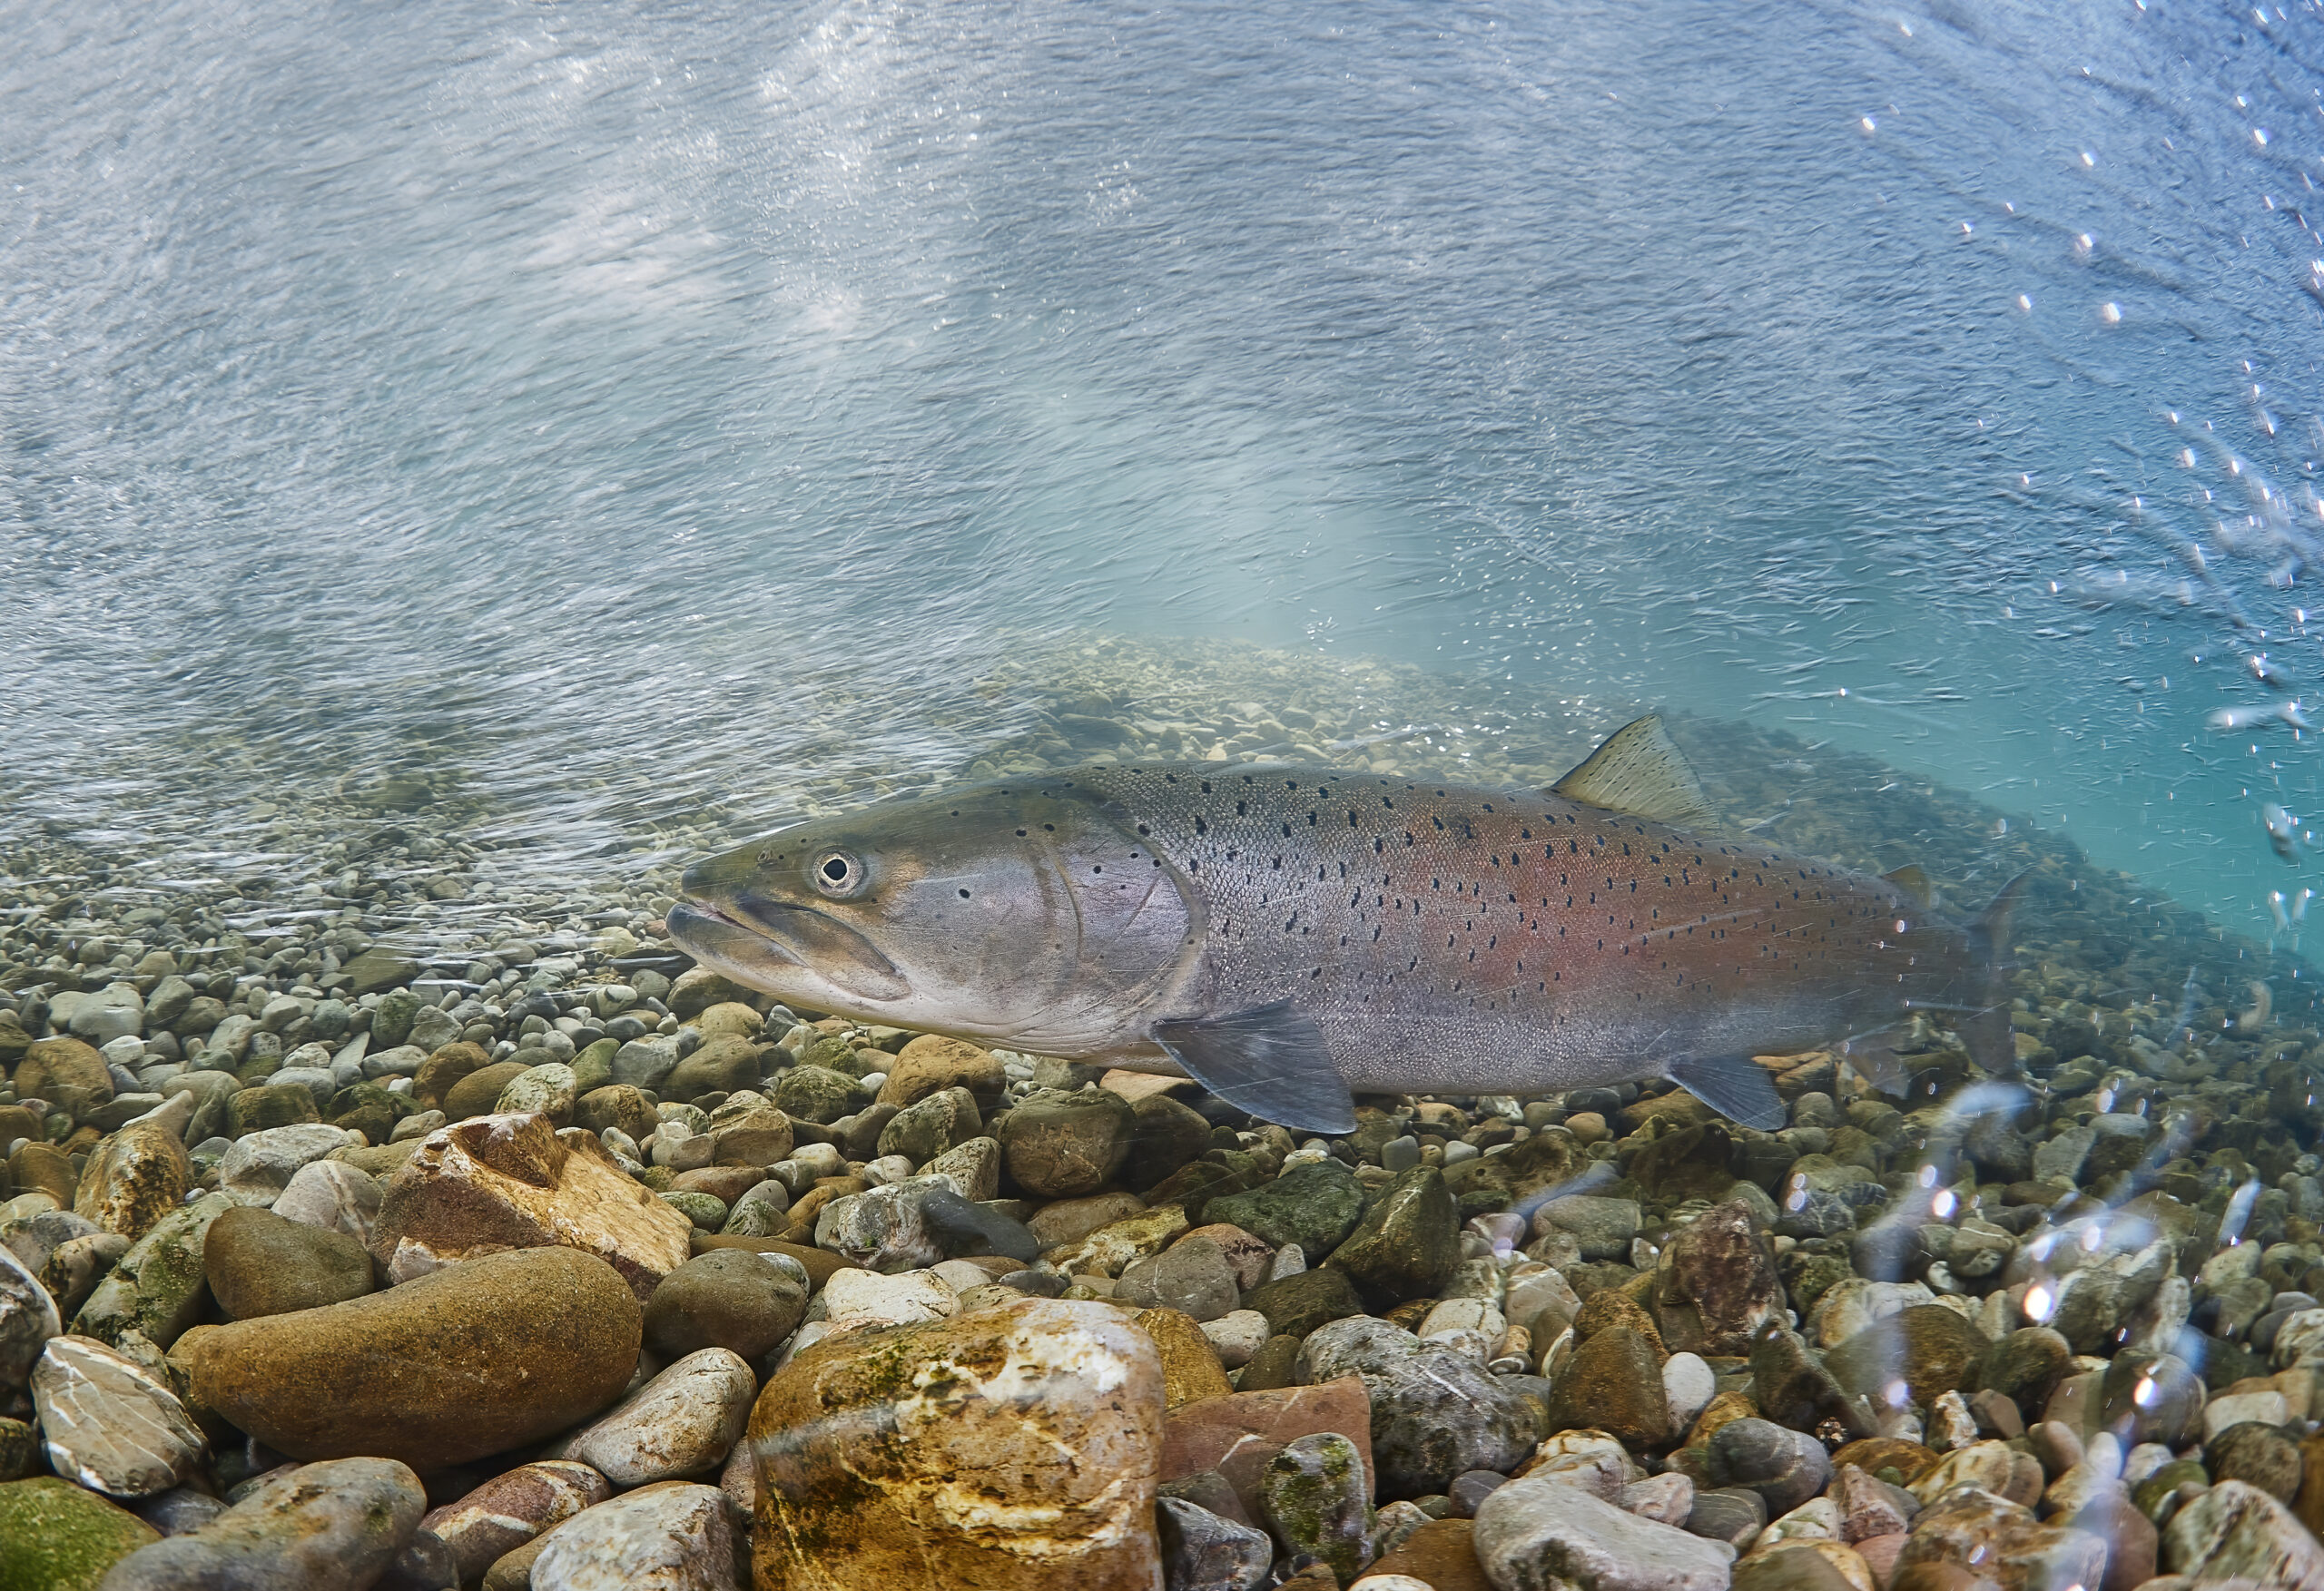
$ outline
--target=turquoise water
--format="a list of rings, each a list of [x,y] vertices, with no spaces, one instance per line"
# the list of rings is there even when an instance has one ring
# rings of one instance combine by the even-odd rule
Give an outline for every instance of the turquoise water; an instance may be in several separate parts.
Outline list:
[[[2262,938],[2315,871],[2270,848],[2261,803],[2323,818],[2311,740],[2281,715],[2324,717],[2319,300],[2324,28],[2317,8],[2121,2],[2025,9],[1949,0],[1938,5],[753,6],[544,5],[11,7],[0,74],[0,561],[11,616],[0,631],[0,840],[41,830],[143,863],[156,888],[267,857],[321,874],[282,815],[415,777],[547,879],[603,878],[680,849],[665,827],[712,807],[737,827],[956,768],[1023,725],[1023,702],[978,683],[1073,633],[1232,637],[1295,653],[1421,663],[1556,720],[1608,726],[1656,703],[1763,723],[1956,785]],[[2221,709],[2279,714],[2230,732]]]

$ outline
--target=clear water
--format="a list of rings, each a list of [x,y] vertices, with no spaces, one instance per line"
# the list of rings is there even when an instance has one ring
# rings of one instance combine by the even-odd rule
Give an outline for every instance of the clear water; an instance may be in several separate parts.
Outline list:
[[[2311,4],[1461,5],[279,5],[8,6],[0,74],[1,840],[41,830],[140,864],[144,889],[247,864],[327,870],[284,816],[409,779],[518,857],[536,887],[600,880],[683,852],[691,819],[745,826],[954,770],[1025,725],[1025,699],[988,682],[1089,634],[1222,638],[1445,669],[1492,701],[1603,728],[1655,703],[1779,728],[1963,788],[2259,938],[2314,871],[2270,849],[2260,803],[2324,819],[2310,737],[2281,719],[2221,731],[2220,709],[2324,711],[2324,391],[2319,391],[2324,23]]]

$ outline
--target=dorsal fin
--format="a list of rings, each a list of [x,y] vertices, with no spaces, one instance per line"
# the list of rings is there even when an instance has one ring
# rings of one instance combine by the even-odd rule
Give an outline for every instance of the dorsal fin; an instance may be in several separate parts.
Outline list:
[[[1657,715],[1649,714],[1613,732],[1586,759],[1551,787],[1551,793],[1574,801],[1679,827],[1701,827],[1712,820],[1708,803],[1699,782]]]
[[[1882,875],[1883,879],[1902,893],[1917,909],[1927,911],[1933,908],[1934,891],[1931,880],[1920,866],[1913,863]]]

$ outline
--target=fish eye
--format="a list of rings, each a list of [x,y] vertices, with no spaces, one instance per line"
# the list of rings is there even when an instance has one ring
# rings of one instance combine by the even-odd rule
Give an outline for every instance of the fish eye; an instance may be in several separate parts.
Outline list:
[[[847,850],[833,850],[820,855],[810,868],[810,878],[816,889],[826,897],[836,899],[852,899],[863,892],[867,877],[866,869],[861,859]]]

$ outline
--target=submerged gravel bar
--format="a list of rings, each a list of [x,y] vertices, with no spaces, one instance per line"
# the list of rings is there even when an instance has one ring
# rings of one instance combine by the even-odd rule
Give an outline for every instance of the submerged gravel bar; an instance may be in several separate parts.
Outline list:
[[[1915,1034],[1904,1097],[1876,1095],[1827,1053],[1764,1058],[1789,1122],[1756,1133],[1659,1082],[1535,1098],[1364,1096],[1348,1137],[1299,1138],[1195,1087],[787,1009],[676,958],[659,934],[672,861],[721,842],[720,819],[654,837],[645,874],[548,898],[524,886],[522,846],[495,841],[487,804],[427,770],[281,820],[275,860],[163,880],[66,832],[0,857],[0,1587],[316,1586],[1089,1591],[2052,1591],[2324,1586],[2324,1171],[2306,964],[2230,936],[1963,795],[1775,732],[1674,717],[1671,726],[1738,828],[1860,867],[1921,862],[1963,903],[2034,867],[2015,952],[2017,1077],[1986,1077],[1941,1026]],[[1029,728],[960,778],[1148,756],[1268,757],[1545,784],[1617,715],[1521,710],[1411,670],[1109,643],[991,689],[1021,697]]]

